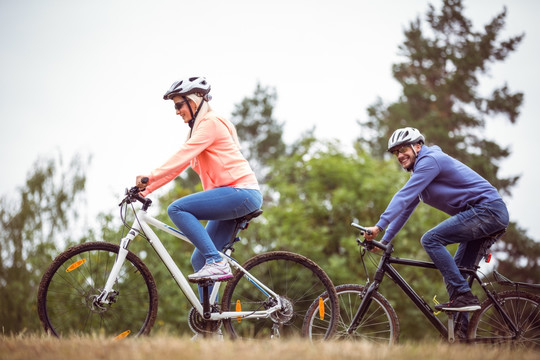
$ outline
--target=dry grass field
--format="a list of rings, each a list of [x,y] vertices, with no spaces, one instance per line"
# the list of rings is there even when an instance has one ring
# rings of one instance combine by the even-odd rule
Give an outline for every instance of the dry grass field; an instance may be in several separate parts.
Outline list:
[[[466,360],[470,359],[495,360],[537,360],[540,356],[540,351],[504,348],[491,346],[456,345],[434,342],[401,344],[393,346],[377,346],[365,343],[339,342],[311,343],[305,340],[283,341],[224,341],[208,340],[192,341],[187,338],[178,338],[167,336],[128,339],[117,341],[106,339],[88,338],[57,339],[44,336],[25,336],[15,337],[1,336],[0,341],[0,359],[30,359],[57,360],[66,359],[87,360],[94,359],[137,360],[149,359],[186,360],[196,359],[239,360],[250,359],[265,360],[269,359],[288,360],[330,360],[361,359],[378,360],[390,359],[409,360],[431,359],[444,360]]]

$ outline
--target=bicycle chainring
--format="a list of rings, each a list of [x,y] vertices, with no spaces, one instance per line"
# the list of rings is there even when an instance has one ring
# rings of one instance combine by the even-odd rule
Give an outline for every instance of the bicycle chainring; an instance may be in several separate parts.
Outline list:
[[[194,333],[201,334],[210,333],[214,333],[218,331],[221,325],[221,321],[216,321],[206,320],[199,314],[195,308],[191,308],[188,317],[188,323],[190,328]],[[212,312],[217,312],[217,309],[212,309]]]

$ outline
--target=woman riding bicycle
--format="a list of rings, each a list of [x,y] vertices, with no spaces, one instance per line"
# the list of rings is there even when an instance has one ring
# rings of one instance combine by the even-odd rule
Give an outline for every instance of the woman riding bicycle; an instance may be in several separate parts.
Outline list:
[[[262,197],[255,174],[241,153],[235,127],[231,122],[216,114],[209,105],[211,87],[204,77],[189,77],[173,83],[163,98],[174,102],[176,114],[181,116],[190,129],[187,139],[175,154],[161,166],[155,169],[148,175],[137,176],[136,185],[145,191],[141,195],[146,196],[175,178],[190,166],[200,177],[204,191],[186,196],[175,201],[168,207],[168,214],[175,225],[192,241],[196,248],[190,260],[195,272],[187,277],[194,282],[206,280],[225,280],[232,277],[230,266],[218,253],[231,238],[236,224],[235,219],[259,209],[262,204]],[[206,228],[199,221],[208,220]],[[149,178],[147,183],[141,182],[144,177]]]
[[[458,270],[458,266],[473,267],[483,241],[489,236],[506,228],[510,222],[506,206],[496,189],[490,183],[464,164],[442,152],[438,146],[426,146],[424,136],[415,128],[408,127],[394,131],[388,142],[388,151],[395,155],[401,166],[412,174],[407,183],[395,195],[375,226],[367,228],[366,239],[371,240],[388,226],[382,239],[382,243],[388,243],[404,225],[420,201],[432,206],[452,216],[422,236],[421,243],[426,251],[443,276],[449,293],[450,302],[435,306],[437,310],[456,311],[474,311],[480,309],[478,298],[473,295],[467,282]],[[459,242],[459,246],[453,259],[445,246]]]

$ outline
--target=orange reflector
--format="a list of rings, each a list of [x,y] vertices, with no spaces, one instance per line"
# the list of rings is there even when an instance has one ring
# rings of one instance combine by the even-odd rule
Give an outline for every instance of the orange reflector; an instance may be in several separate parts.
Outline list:
[[[78,261],[69,266],[66,270],[66,272],[70,272],[74,270],[86,262],[86,259],[82,259]]]
[[[491,259],[492,254],[490,252],[486,257],[486,263],[489,263]]]
[[[119,340],[123,339],[128,336],[131,332],[130,330],[127,330],[122,333],[118,335],[113,339],[115,340]]]
[[[236,309],[235,307],[236,312],[240,312],[241,310],[241,305],[240,300],[237,300],[236,305]],[[238,324],[239,323],[241,322],[241,317],[237,317]]]
[[[325,311],[324,306],[324,302],[322,298],[323,297],[319,297],[319,311],[320,319],[322,320],[324,319]]]

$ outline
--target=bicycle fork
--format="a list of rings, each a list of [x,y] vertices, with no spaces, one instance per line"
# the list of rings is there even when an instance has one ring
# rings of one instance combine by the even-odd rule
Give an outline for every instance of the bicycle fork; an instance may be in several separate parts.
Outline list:
[[[105,286],[98,297],[96,298],[95,303],[96,305],[103,304],[110,304],[111,302],[108,294],[114,293],[113,287],[116,282],[121,269],[127,256],[128,252],[128,247],[131,241],[135,238],[139,231],[138,229],[134,229],[132,228],[129,232],[126,237],[122,238],[120,244],[118,254],[116,258],[115,262],[106,282]]]
[[[357,329],[372,301],[372,293],[376,292],[384,276],[384,271],[381,269],[375,274],[373,283],[369,286],[363,295],[362,301],[348,329],[347,328],[347,333],[350,334],[354,333]]]

